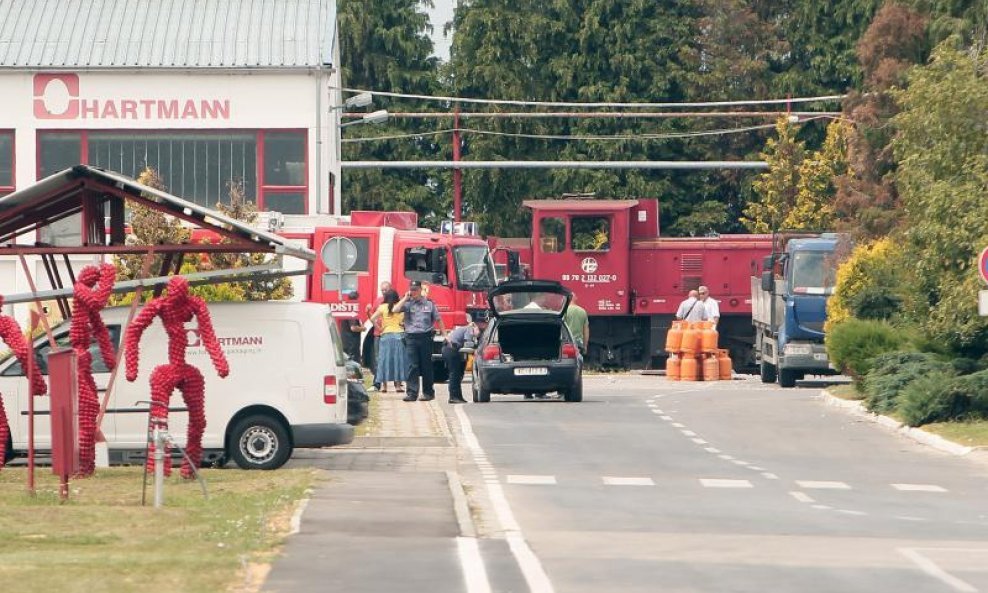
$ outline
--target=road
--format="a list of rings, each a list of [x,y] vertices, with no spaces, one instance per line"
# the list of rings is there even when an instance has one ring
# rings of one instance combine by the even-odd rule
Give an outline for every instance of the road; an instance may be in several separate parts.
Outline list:
[[[461,529],[465,515],[478,538],[451,536],[437,556],[436,570],[429,570],[440,591],[675,592],[875,592],[948,593],[954,591],[988,591],[988,465],[979,458],[961,458],[926,447],[824,403],[818,386],[783,390],[751,379],[712,383],[672,383],[662,378],[624,375],[587,378],[584,402],[577,404],[496,396],[491,404],[444,407],[457,445],[458,471],[471,510],[459,514]]]

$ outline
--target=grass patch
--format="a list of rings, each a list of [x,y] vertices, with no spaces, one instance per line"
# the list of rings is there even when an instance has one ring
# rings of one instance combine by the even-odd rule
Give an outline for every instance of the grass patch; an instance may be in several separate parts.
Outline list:
[[[145,592],[150,587],[158,590],[211,593],[242,588],[251,563],[268,563],[286,534],[295,505],[315,479],[314,470],[278,470],[273,472],[203,469],[210,497],[204,500],[198,482],[181,480],[177,469],[165,485],[165,507],[141,506],[142,467],[100,469],[93,478],[72,481],[69,502],[60,504],[57,480],[46,467],[37,469],[37,494],[33,497],[26,492],[26,468],[7,467],[0,475],[0,590],[27,593],[112,591],[116,593]],[[153,488],[148,486],[148,504],[153,504]]]
[[[923,425],[921,429],[938,435],[948,440],[964,446],[975,447],[988,447],[988,421],[984,420],[956,422],[940,422]]]
[[[831,395],[840,399],[849,400],[862,400],[865,396],[857,390],[854,386],[850,384],[839,385],[828,387],[827,392]]]

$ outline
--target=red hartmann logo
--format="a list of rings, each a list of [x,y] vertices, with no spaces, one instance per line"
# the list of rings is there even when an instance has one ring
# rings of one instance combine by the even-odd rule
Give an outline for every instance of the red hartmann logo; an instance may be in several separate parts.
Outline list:
[[[77,119],[79,115],[79,78],[77,74],[36,74],[34,78],[34,116],[39,119]]]
[[[82,96],[79,75],[71,73],[46,74],[35,74],[33,83],[34,97],[34,114],[37,119],[58,120],[83,119],[92,120],[229,120],[231,104],[229,99],[206,99],[92,98]]]

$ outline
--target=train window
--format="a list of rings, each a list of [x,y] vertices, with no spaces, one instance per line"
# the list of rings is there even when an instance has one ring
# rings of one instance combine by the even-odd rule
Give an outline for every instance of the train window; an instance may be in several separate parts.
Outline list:
[[[602,216],[583,216],[571,218],[571,249],[575,251],[609,251],[611,229],[610,228],[610,218]]]
[[[565,221],[561,218],[543,218],[540,222],[540,227],[539,242],[540,248],[543,253],[558,253],[563,251],[565,247]]]

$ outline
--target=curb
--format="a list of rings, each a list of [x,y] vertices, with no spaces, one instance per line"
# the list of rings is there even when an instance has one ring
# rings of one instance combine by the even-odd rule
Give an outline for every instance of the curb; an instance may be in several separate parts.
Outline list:
[[[458,473],[447,469],[446,474],[448,484],[454,503],[454,511],[459,528],[461,537],[473,538],[477,538],[477,531],[471,514],[467,497]]]
[[[869,412],[860,401],[846,400],[833,396],[825,388],[820,395],[826,405],[842,409],[856,416],[865,418],[908,438],[941,451],[960,456],[967,455],[978,448],[964,446],[918,428],[909,427],[890,417]]]

